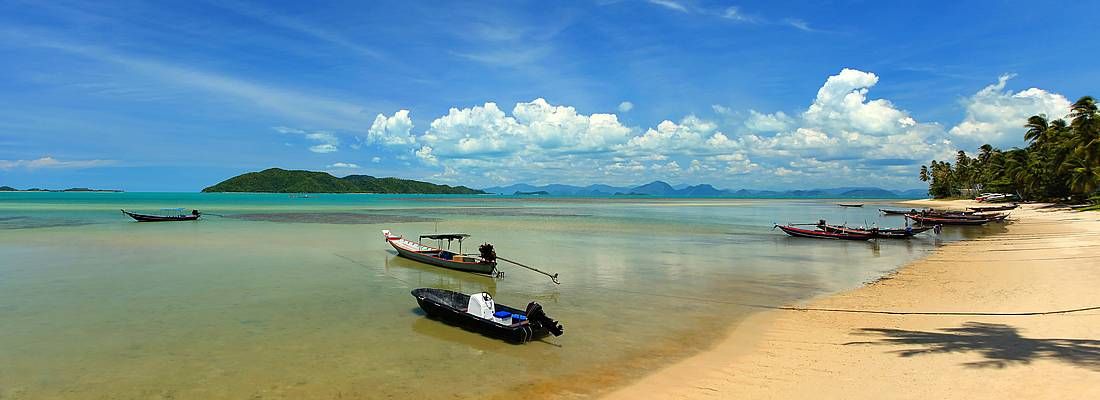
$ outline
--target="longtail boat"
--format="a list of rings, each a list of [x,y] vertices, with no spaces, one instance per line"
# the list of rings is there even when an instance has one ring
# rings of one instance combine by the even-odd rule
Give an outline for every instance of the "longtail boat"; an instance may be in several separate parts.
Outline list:
[[[828,225],[822,221],[816,226],[826,232],[857,234],[868,234],[875,239],[907,239],[919,234],[935,228],[935,225],[917,226],[908,226],[904,228],[891,228],[887,229],[877,228],[852,228],[844,226],[832,225]]]
[[[563,334],[563,328],[561,324],[547,316],[538,302],[531,302],[522,310],[495,303],[492,297],[487,293],[477,293],[470,295],[442,289],[430,288],[418,288],[411,292],[420,307],[428,316],[484,335],[501,339],[517,344],[521,344],[540,339],[549,335],[559,336]]]
[[[1017,204],[1010,204],[1012,205],[997,206],[975,207],[969,207],[969,210],[976,212],[984,212],[1005,211],[1012,210],[1017,208],[1020,206]]]
[[[919,212],[919,211],[915,209],[907,210],[899,210],[883,209],[879,209],[880,212],[885,215],[903,215],[911,213],[915,213]]]
[[[862,207],[865,205],[862,203],[837,203],[838,206],[845,207]]]
[[[480,255],[463,254],[461,249],[462,241],[471,235],[460,233],[428,234],[419,236],[419,241],[415,242],[393,234],[388,230],[381,230],[385,240],[402,256],[417,261],[436,266],[467,272],[492,275],[496,269],[496,253],[491,244],[485,243],[479,247]],[[440,242],[439,247],[434,247],[422,244],[423,239],[436,240]],[[459,243],[458,251],[450,251],[450,243],[456,239]],[[442,240],[448,241],[447,249],[442,249]]]
[[[180,221],[193,221],[200,218],[201,214],[198,210],[193,210],[188,214],[183,214],[183,209],[166,209],[169,210],[174,210],[180,213],[177,215],[154,215],[129,212],[122,208],[121,212],[139,222],[157,222]]]
[[[910,219],[923,225],[983,225],[990,222],[999,222],[1007,219],[1007,214],[978,219],[973,218],[947,217],[938,217],[916,214],[907,214],[906,218]]]
[[[865,233],[831,232],[820,230],[814,230],[798,228],[793,226],[786,226],[776,224],[775,227],[780,229],[787,234],[794,237],[816,238],[823,239],[856,240],[868,240],[872,238],[872,234]]]

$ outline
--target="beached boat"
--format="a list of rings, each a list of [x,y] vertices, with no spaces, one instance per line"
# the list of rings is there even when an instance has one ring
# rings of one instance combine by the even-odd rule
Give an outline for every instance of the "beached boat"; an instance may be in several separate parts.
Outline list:
[[[865,205],[862,203],[837,203],[838,206],[845,207],[862,207]]]
[[[776,224],[775,227],[780,229],[784,232],[791,236],[796,237],[847,240],[868,240],[872,238],[872,234],[866,233],[829,232],[822,230],[814,230],[798,228],[793,226],[786,226]]]
[[[915,209],[907,210],[897,210],[883,209],[879,209],[880,212],[885,215],[903,215],[911,213],[917,213],[921,211]]]
[[[200,218],[201,214],[198,210],[193,210],[188,214],[183,214],[183,209],[165,209],[177,211],[180,214],[174,215],[153,215],[130,212],[122,209],[121,212],[139,222],[156,222],[179,221],[193,221]]]
[[[384,238],[401,256],[428,264],[461,271],[483,274],[493,274],[497,265],[495,252],[491,244],[486,243],[479,247],[480,255],[463,254],[461,250],[462,241],[471,235],[459,233],[432,234],[420,235],[418,243],[393,234],[388,230],[382,230]],[[424,239],[435,240],[439,242],[439,247],[428,246],[421,243]],[[458,240],[458,251],[450,251],[450,245],[453,240]],[[448,249],[442,249],[442,243],[445,239],[448,243]]]
[[[982,218],[973,218],[969,216],[963,217],[940,217],[917,214],[907,214],[905,217],[922,225],[983,225],[990,222],[999,222],[1003,221],[1007,218],[1007,214]]]
[[[935,225],[919,226],[907,226],[903,228],[853,228],[840,225],[828,225],[823,221],[819,221],[818,228],[827,232],[857,234],[867,234],[876,239],[906,239],[935,228]]]
[[[1009,204],[1011,205],[997,206],[975,207],[969,207],[969,210],[976,212],[988,212],[1003,211],[1014,210],[1020,206],[1017,204]]]
[[[561,324],[547,316],[540,305],[535,302],[529,303],[524,311],[496,303],[488,293],[477,293],[470,295],[442,289],[430,288],[418,288],[411,292],[420,307],[428,316],[472,331],[518,344],[540,339],[549,335],[559,336],[563,334],[563,328]]]

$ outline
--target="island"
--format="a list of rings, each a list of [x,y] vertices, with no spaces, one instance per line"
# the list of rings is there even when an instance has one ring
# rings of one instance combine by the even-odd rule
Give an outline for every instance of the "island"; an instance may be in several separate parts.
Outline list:
[[[512,194],[515,196],[537,196],[539,195],[546,196],[551,194],[547,191],[535,191],[527,192],[521,191],[517,191]]]
[[[115,193],[122,192],[122,190],[110,189],[93,189],[80,187],[57,190],[36,188],[24,189],[19,189],[9,186],[0,186],[0,192],[72,192],[106,192]]]
[[[366,193],[389,194],[485,194],[485,192],[463,186],[455,186],[439,185],[426,182],[389,177],[381,178],[365,175],[350,175],[340,178],[324,172],[297,170],[287,170],[279,168],[270,168],[262,171],[245,173],[228,179],[212,186],[202,189],[203,192],[307,193]]]

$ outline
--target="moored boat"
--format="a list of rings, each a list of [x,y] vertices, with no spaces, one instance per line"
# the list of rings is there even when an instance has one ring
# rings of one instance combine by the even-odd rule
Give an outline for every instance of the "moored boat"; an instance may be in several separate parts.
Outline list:
[[[883,209],[879,209],[880,212],[885,215],[903,215],[911,213],[915,213],[919,212],[919,211],[915,209],[907,210],[899,210]]]
[[[385,240],[402,256],[417,261],[436,266],[467,272],[492,275],[495,271],[497,264],[495,251],[491,244],[486,243],[479,247],[480,255],[463,254],[461,250],[462,241],[471,235],[461,233],[428,234],[419,236],[420,242],[424,239],[436,240],[442,243],[443,239],[448,241],[448,249],[442,249],[442,244],[438,247],[427,246],[419,242],[415,242],[393,234],[388,230],[382,230]],[[450,251],[450,243],[455,240],[459,242],[459,251]]]
[[[919,226],[907,226],[903,228],[854,228],[843,226],[826,224],[825,221],[820,221],[817,227],[826,232],[857,234],[869,234],[872,238],[879,239],[906,239],[935,228],[935,225]]]
[[[780,229],[787,234],[794,237],[816,238],[823,239],[854,240],[868,240],[872,238],[871,234],[867,233],[832,232],[821,230],[804,229],[791,226],[780,225],[776,224],[775,227]]]
[[[177,215],[156,215],[136,213],[122,209],[121,212],[139,222],[157,222],[180,221],[193,221],[200,218],[201,214],[198,210],[193,210],[188,214],[182,214],[183,209],[169,209],[179,211],[181,213]]]
[[[994,216],[986,218],[956,217],[939,217],[917,214],[907,214],[905,217],[922,225],[973,225],[971,226],[983,225],[990,222],[999,222],[1007,219],[1007,214],[1003,215]]]
[[[845,207],[862,207],[865,205],[862,203],[837,203],[838,206]]]
[[[1005,211],[1014,210],[1020,206],[1017,204],[1009,204],[1011,205],[997,206],[975,207],[969,207],[969,210],[976,212],[986,212]]]
[[[547,316],[540,305],[535,302],[529,303],[525,309],[521,310],[496,303],[488,293],[477,293],[470,295],[442,289],[430,288],[418,288],[411,292],[421,309],[430,317],[486,335],[518,344],[525,343],[551,335],[558,336],[563,335],[563,328],[561,324]]]

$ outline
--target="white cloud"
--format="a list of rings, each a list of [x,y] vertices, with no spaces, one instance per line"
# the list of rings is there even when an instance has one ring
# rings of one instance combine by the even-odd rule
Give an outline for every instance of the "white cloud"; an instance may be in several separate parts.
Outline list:
[[[371,160],[372,163],[379,163],[381,162],[381,158],[379,157],[372,157]]]
[[[752,131],[761,132],[776,132],[788,129],[794,121],[793,119],[781,111],[770,114],[766,114],[750,109],[749,111],[750,115],[743,124]]]
[[[845,68],[837,75],[831,76],[819,90],[816,98],[801,118],[812,126],[836,129],[850,129],[872,135],[886,135],[895,134],[917,123],[907,113],[894,107],[892,103],[883,99],[867,100],[866,96],[870,88],[878,82],[878,76],[872,73]]]
[[[375,143],[387,146],[401,146],[414,144],[416,140],[410,133],[413,127],[413,123],[409,116],[409,110],[399,110],[391,117],[387,117],[383,114],[378,114],[368,130],[366,141],[369,143]]]
[[[37,159],[27,160],[0,160],[0,170],[9,170],[19,168],[24,168],[29,170],[42,169],[78,169],[100,167],[110,165],[116,162],[112,160],[100,160],[96,159],[90,160],[62,160],[56,159],[50,156],[45,156]]]
[[[686,6],[676,1],[672,0],[648,0],[649,3],[663,7],[672,10],[685,13],[688,13],[689,11]]]
[[[326,167],[332,169],[359,169],[360,167],[359,165],[352,163],[340,162],[331,164]]]
[[[1023,145],[1024,124],[1031,115],[1045,114],[1050,119],[1064,118],[1069,111],[1071,104],[1068,99],[1061,95],[1036,88],[1031,88],[1014,93],[1010,90],[1005,90],[1006,84],[1015,75],[1002,75],[995,84],[991,84],[963,101],[966,109],[966,116],[962,122],[950,129],[949,133],[954,137],[974,146],[987,143],[1003,148]]]
[[[629,101],[623,101],[617,106],[618,111],[623,112],[627,112],[631,111],[634,107],[633,103]]]
[[[800,30],[808,32],[816,32],[819,31],[814,28],[810,27],[808,23],[800,19],[787,19],[783,21],[788,25]]]
[[[301,136],[305,139],[319,143],[308,148],[309,150],[316,153],[329,153],[338,151],[338,147],[340,142],[338,137],[331,133],[324,131],[318,131],[310,132],[305,130],[280,126],[274,128],[278,133],[297,135]]]
[[[734,6],[730,6],[725,9],[721,14],[722,18],[734,21],[741,22],[755,22],[757,18],[744,14],[739,8]]]

